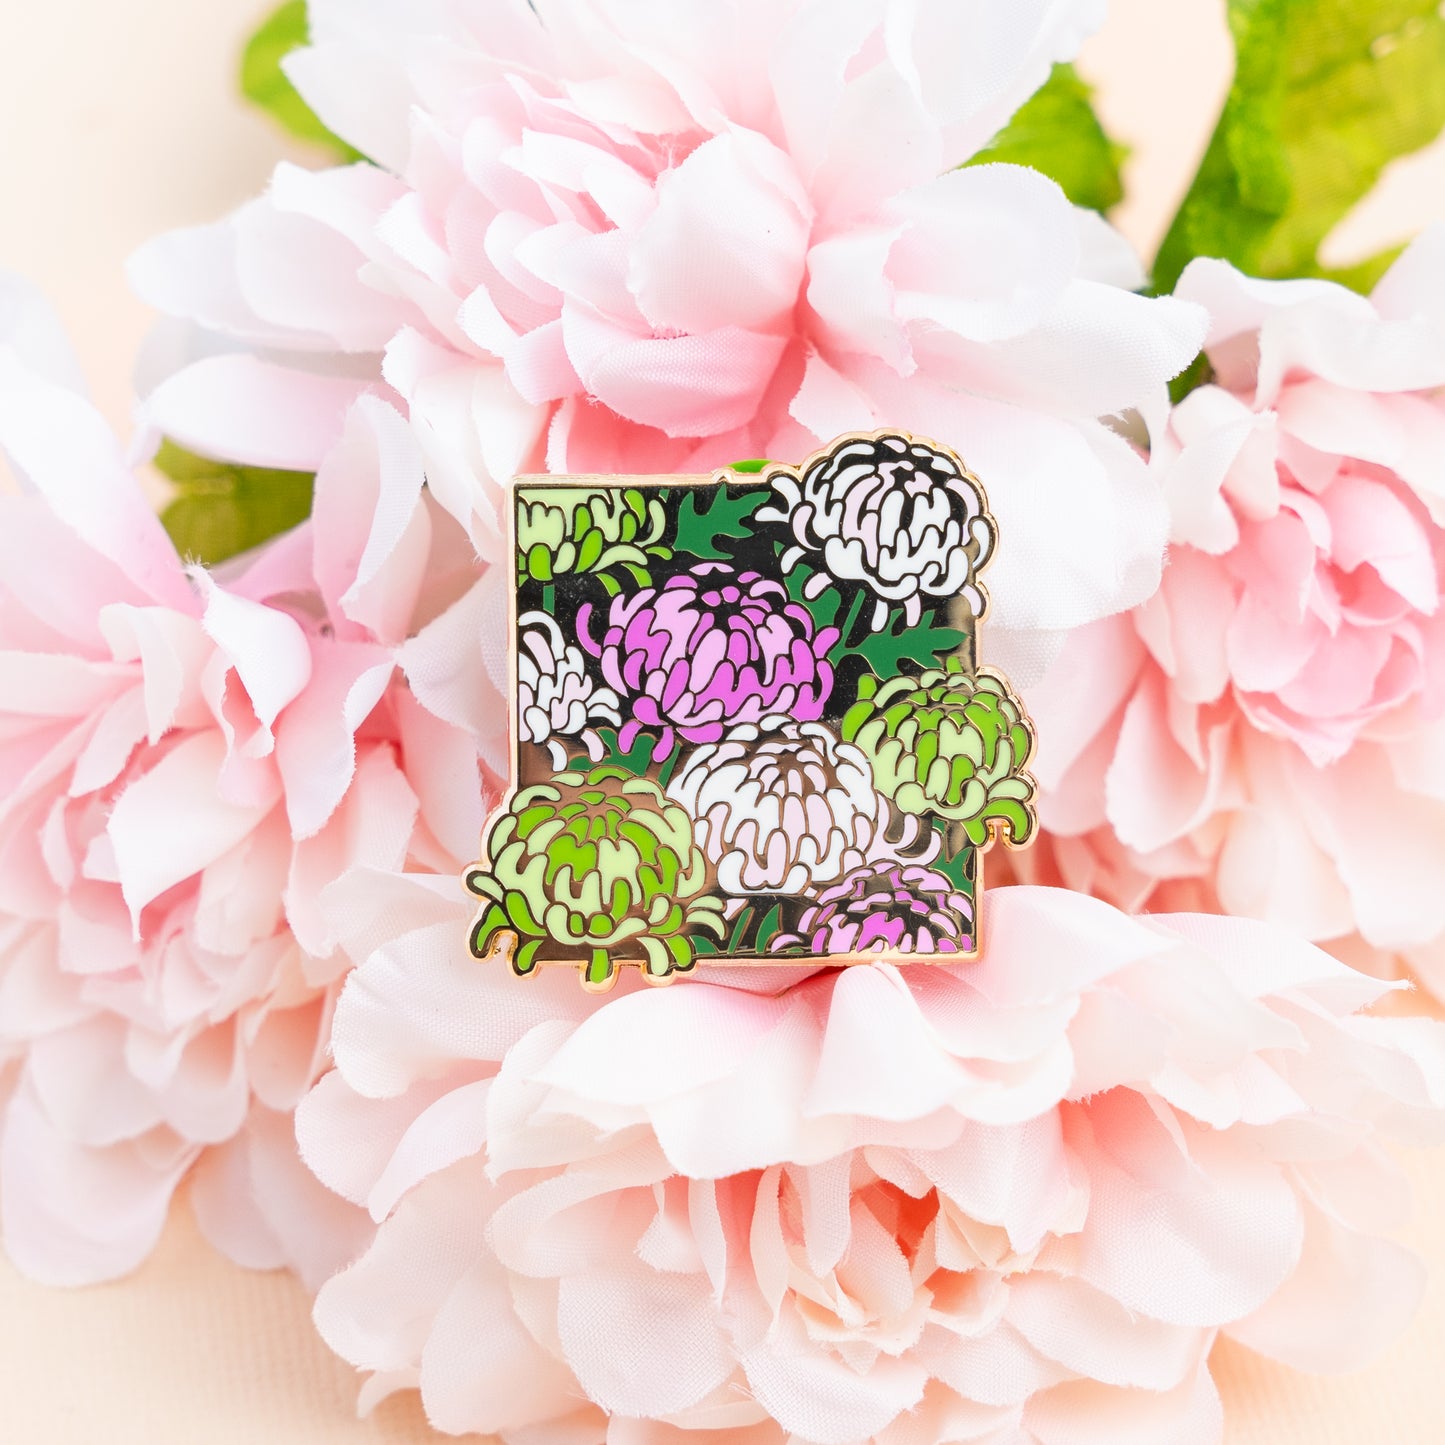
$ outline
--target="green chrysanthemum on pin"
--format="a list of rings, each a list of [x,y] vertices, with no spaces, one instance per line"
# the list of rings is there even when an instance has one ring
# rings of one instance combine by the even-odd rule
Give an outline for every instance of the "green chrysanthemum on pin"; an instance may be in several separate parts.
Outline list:
[[[988,673],[972,676],[959,671],[933,669],[916,676],[899,676],[881,684],[873,677],[862,678],[859,700],[845,715],[841,733],[869,757],[876,787],[906,814],[937,816],[955,825],[973,847],[985,845],[992,827],[1005,832],[1016,846],[1027,842],[1036,828],[1034,779],[1024,770],[1033,748],[1033,733],[1020,705],[1003,680]]]
[[[665,541],[666,512],[660,499],[637,488],[614,489],[554,488],[541,493],[541,499],[523,502],[518,509],[519,582],[550,583],[567,574],[596,574],[611,593],[619,589],[610,572],[624,568],[640,586],[650,582],[649,563],[668,560],[673,553]]]
[[[616,956],[641,954],[645,978],[658,983],[695,966],[692,936],[702,930],[722,937],[721,901],[701,896],[707,886],[707,862],[694,841],[691,820],[681,807],[668,801],[655,783],[606,764],[583,774],[565,774],[520,791],[487,837],[487,864],[468,872],[467,886],[484,900],[471,934],[472,953],[483,959],[510,941],[513,972],[529,975],[543,958],[580,963],[587,987],[604,990],[614,982]]]

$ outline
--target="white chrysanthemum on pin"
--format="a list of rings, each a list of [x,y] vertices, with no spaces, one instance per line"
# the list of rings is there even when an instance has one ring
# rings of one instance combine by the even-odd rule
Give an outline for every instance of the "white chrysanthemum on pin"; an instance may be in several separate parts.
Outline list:
[[[567,643],[557,622],[545,612],[533,611],[520,618],[517,687],[519,728],[523,741],[546,745],[555,768],[562,770],[567,764],[567,751],[559,739],[567,736],[580,740],[593,762],[601,760],[605,750],[595,725],[603,721],[621,727],[620,703],[616,692],[598,684],[588,671],[583,653],[577,645]]]
[[[694,820],[695,839],[717,871],[720,887],[729,894],[809,894],[863,866],[908,857],[913,861],[928,861],[939,852],[940,839],[924,840],[927,829],[915,818],[902,819],[897,841],[888,838],[892,816],[888,802],[877,792],[866,756],[823,724],[770,718],[759,725],[737,725],[722,742],[697,748],[672,781],[667,796],[683,805]]]
[[[996,533],[976,480],[949,454],[926,443],[895,434],[868,439],[854,438],[816,458],[802,473],[801,483],[786,471],[771,478],[779,503],[758,513],[759,520],[784,523],[795,540],[781,559],[786,573],[807,559],[816,569],[805,585],[805,596],[815,597],[832,584],[865,586],[874,598],[870,627],[878,632],[888,624],[892,605],[902,604],[907,625],[918,625],[924,600],[959,599],[975,619],[986,610],[986,595],[976,576],[991,557]]]

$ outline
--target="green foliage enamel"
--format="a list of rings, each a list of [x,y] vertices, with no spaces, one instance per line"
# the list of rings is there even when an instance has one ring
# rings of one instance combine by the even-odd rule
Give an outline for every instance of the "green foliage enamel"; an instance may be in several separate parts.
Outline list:
[[[841,734],[868,756],[876,786],[904,813],[953,822],[973,847],[985,846],[993,829],[1004,831],[1016,846],[1027,842],[1035,830],[1034,781],[1025,769],[1033,747],[1031,726],[1004,680],[986,673],[973,677],[958,671],[933,670],[918,677],[896,676],[879,685],[864,678],[858,700],[842,719]]]
[[[1009,123],[969,164],[1004,162],[1030,166],[1056,181],[1074,204],[1103,213],[1123,199],[1121,165],[1129,152],[1106,134],[1092,106],[1092,89],[1070,64],[1057,64],[1046,84],[1019,109]]]
[[[924,626],[910,627],[896,617],[891,627],[887,630],[870,635],[849,651],[863,658],[874,673],[881,678],[891,677],[905,670],[899,665],[908,662],[925,669],[936,669],[947,655],[955,653],[967,640],[967,634],[957,629],[936,626],[926,617]]]
[[[709,874],[686,811],[665,798],[659,785],[620,766],[600,765],[581,774],[569,772],[517,794],[487,837],[488,866],[469,871],[466,886],[483,901],[471,929],[470,948],[481,959],[500,946],[508,946],[514,973],[532,973],[543,954],[577,962],[589,987],[604,988],[613,980],[617,953],[641,952],[647,973],[658,980],[692,968],[695,961],[690,935],[702,930],[723,934],[722,902],[705,894]]]
[[[240,75],[241,93],[275,119],[289,133],[301,139],[328,147],[344,163],[363,159],[362,154],[330,131],[310,108],[282,70],[282,61],[293,51],[310,43],[305,0],[285,0],[252,35],[243,54]]]
[[[1445,19],[1437,0],[1228,0],[1229,21],[1238,54],[1234,83],[1204,159],[1154,265],[1156,288],[1170,290],[1189,261],[1198,256],[1222,257],[1253,276],[1282,277],[1320,274],[1318,249],[1338,221],[1371,189],[1388,161],[1427,145],[1445,126]],[[1372,282],[1388,262],[1381,258],[1339,278],[1359,286]]]
[[[177,494],[161,513],[161,520],[182,556],[211,566],[257,546],[303,522],[310,515],[314,483],[313,474],[234,465],[203,458],[166,439],[154,459],[155,466],[174,484]]]
[[[637,488],[558,487],[532,490],[519,496],[516,516],[520,582],[552,583],[560,576],[593,574],[606,584],[610,593],[618,589],[615,572],[623,571],[640,585],[648,584],[650,563],[670,560],[673,551],[665,542],[666,516],[659,497]]]
[[[720,548],[718,539],[748,537],[752,531],[749,520],[768,498],[767,489],[755,486],[741,488],[704,486],[685,490],[678,509],[676,531],[676,549],[703,560],[728,559],[732,554]]]

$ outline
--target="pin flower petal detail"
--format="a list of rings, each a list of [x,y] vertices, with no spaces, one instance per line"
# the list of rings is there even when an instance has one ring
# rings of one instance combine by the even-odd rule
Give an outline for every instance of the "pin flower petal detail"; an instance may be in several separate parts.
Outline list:
[[[688,934],[704,929],[721,934],[721,906],[716,900],[698,897],[707,883],[707,863],[694,841],[691,821],[684,809],[668,801],[655,783],[616,767],[600,766],[584,774],[565,774],[521,791],[491,829],[487,843],[488,867],[468,873],[467,886],[484,900],[471,932],[473,954],[485,959],[504,941],[509,942],[511,970],[520,976],[533,972],[541,959],[577,959],[590,989],[611,987],[618,959],[639,950],[645,957],[644,977],[662,983],[696,963]]]
[[[872,628],[880,631],[890,618],[890,604],[902,604],[907,625],[917,625],[924,600],[959,599],[974,619],[983,616],[987,597],[975,577],[991,557],[996,535],[977,483],[950,453],[928,444],[896,435],[851,440],[816,459],[802,472],[801,483],[786,471],[772,476],[779,503],[759,512],[759,519],[788,526],[796,543],[782,557],[785,573],[806,559],[816,568],[807,585],[811,596],[832,582],[865,586],[874,597]]]
[[[773,953],[801,947],[812,953],[846,956],[878,952],[924,955],[972,952],[974,938],[963,930],[973,919],[972,901],[945,875],[924,866],[895,864],[881,868],[866,865],[820,893],[803,915],[796,934],[777,934],[769,948]]]
[[[868,676],[860,683],[860,699],[844,718],[843,737],[858,746],[869,759],[877,785],[904,813],[933,813],[957,823],[971,845],[982,846],[988,839],[991,825],[998,824],[1015,844],[1027,843],[1037,823],[1031,801],[1036,787],[1025,769],[1033,748],[1033,734],[1018,702],[1001,679],[986,672],[976,677],[935,669],[914,677],[894,677],[880,686]]]
[[[591,490],[560,488],[547,493],[545,500],[531,500],[520,509],[518,517],[518,554],[523,576],[544,583],[569,574],[596,573],[612,591],[611,572],[624,567],[635,580],[646,583],[650,565],[671,555],[664,539],[666,521],[660,504],[638,489]]]
[[[554,766],[560,771],[566,764],[566,751],[556,739],[569,737],[581,740],[593,762],[602,760],[604,748],[594,726],[604,721],[620,728],[619,700],[612,690],[598,685],[588,670],[583,652],[578,646],[567,642],[557,622],[546,613],[534,611],[520,617],[517,665],[517,706],[521,740],[548,746]]]
[[[839,636],[836,627],[817,628],[806,607],[791,600],[780,582],[718,562],[702,562],[662,584],[612,599],[599,641],[591,635],[593,609],[589,603],[579,611],[578,629],[584,646],[599,660],[605,680],[624,697],[631,714],[620,741],[628,749],[641,727],[660,730],[656,754],[659,761],[671,752],[675,735],[691,743],[718,742],[733,723],[757,723],[771,714],[786,713],[801,721],[817,720],[831,691],[835,675],[826,655]]]
[[[898,842],[889,842],[890,808],[877,791],[866,756],[819,722],[792,723],[773,719],[732,729],[722,742],[694,750],[669,784],[667,796],[682,804],[693,818],[699,844],[716,869],[720,888],[731,894],[809,894],[873,860],[889,860],[904,852],[936,854],[941,839],[914,818],[901,818]]]

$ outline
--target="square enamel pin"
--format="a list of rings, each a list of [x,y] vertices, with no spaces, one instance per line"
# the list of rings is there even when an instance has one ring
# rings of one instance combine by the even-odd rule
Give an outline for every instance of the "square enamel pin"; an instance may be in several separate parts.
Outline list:
[[[994,840],[1022,847],[1034,833],[1031,724],[1004,676],[977,665],[978,630],[988,602],[980,579],[998,537],[980,482],[949,449],[896,431],[843,437],[798,466],[750,462],[700,477],[519,477],[513,495],[516,580],[510,618],[513,787],[490,819],[467,886],[481,901],[469,936],[472,954],[526,976],[549,964],[578,968],[585,988],[605,991],[627,965],[656,985],[715,964],[833,966],[873,961],[949,963],[978,956],[983,854]]]

